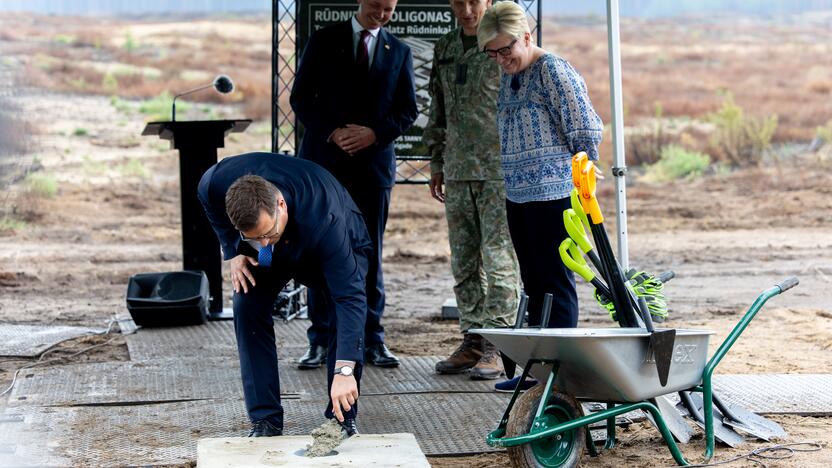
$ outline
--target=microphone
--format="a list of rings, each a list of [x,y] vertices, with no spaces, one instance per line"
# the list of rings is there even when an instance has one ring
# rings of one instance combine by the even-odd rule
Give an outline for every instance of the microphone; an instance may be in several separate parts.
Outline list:
[[[228,94],[234,90],[234,85],[231,79],[226,75],[218,75],[211,84],[206,85],[191,89],[175,95],[172,104],[172,121],[175,122],[176,114],[176,98],[193,93],[207,88],[212,87],[218,92],[222,94]]]

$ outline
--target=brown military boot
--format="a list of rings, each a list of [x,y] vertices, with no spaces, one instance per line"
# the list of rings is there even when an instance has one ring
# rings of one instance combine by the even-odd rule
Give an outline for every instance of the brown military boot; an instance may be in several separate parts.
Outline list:
[[[479,335],[465,333],[463,341],[457,349],[452,353],[448,359],[436,363],[435,368],[436,372],[440,374],[456,374],[461,373],[475,366],[482,356],[482,337]]]
[[[474,380],[492,380],[501,377],[504,373],[504,371],[500,354],[496,347],[487,340],[482,340],[483,353],[481,357],[474,367],[469,370],[470,377]]]

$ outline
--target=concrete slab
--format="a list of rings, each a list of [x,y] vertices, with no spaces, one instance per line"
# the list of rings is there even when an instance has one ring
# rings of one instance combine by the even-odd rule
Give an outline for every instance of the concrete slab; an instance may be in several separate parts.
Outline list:
[[[199,440],[197,450],[197,465],[201,468],[255,468],[281,466],[292,467],[359,467],[379,466],[409,468],[430,468],[430,465],[421,450],[413,434],[400,433],[398,434],[359,434],[345,441],[338,447],[333,455],[313,458],[304,457],[303,453],[312,440],[311,436],[289,436],[266,438],[208,438]]]

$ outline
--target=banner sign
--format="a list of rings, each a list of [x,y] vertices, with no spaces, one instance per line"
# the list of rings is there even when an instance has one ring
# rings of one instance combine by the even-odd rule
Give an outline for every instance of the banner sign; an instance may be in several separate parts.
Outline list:
[[[449,0],[399,0],[391,20],[384,28],[409,45],[412,51],[417,102],[419,110],[419,116],[409,131],[395,142],[396,156],[417,157],[427,157],[427,148],[420,142],[423,130],[427,123],[430,101],[427,88],[433,57],[433,45],[437,39],[457,27],[457,22],[450,8]],[[359,4],[354,0],[322,0],[296,1],[297,10],[296,21],[297,30],[296,51],[297,57],[301,56],[305,45],[311,33],[327,26],[349,20],[356,12]]]

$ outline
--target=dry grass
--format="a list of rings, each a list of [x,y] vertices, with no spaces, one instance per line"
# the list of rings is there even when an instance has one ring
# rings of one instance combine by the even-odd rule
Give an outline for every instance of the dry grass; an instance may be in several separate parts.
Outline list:
[[[118,20],[99,20],[11,15],[0,20],[0,24],[19,23],[14,32],[3,35],[15,52],[28,52],[25,64],[25,80],[28,84],[61,92],[115,95],[125,98],[151,98],[166,92],[173,93],[210,83],[216,74],[227,73],[236,83],[236,92],[228,96],[207,92],[189,96],[188,100],[200,102],[236,102],[241,104],[247,117],[261,119],[270,117],[270,77],[271,61],[269,19],[235,19],[236,31],[230,28],[231,35],[215,21],[193,21],[180,28],[179,24]],[[265,43],[251,48],[244,34],[250,30],[264,32]]]
[[[832,117],[832,81],[832,63],[828,58],[832,52],[832,40],[821,25],[785,21],[781,18],[766,20],[724,20],[709,18],[698,20],[641,20],[624,18],[621,25],[621,41],[625,119],[628,125],[640,125],[645,118],[653,117],[656,104],[660,103],[664,116],[700,118],[717,109],[722,103],[721,91],[730,91],[739,105],[753,116],[761,118],[777,114],[779,123],[774,141],[810,140],[814,129]],[[606,25],[602,19],[580,23],[569,19],[548,19],[543,27],[545,47],[563,56],[576,66],[586,79],[593,102],[605,122],[609,122],[609,84]]]
[[[721,92],[732,92],[738,105],[758,119],[777,114],[779,124],[773,141],[810,141],[816,128],[832,118],[832,63],[827,59],[832,53],[832,42],[821,23],[782,20],[722,20],[718,18],[641,20],[624,17],[621,28],[625,123],[636,128],[650,123],[659,104],[664,118],[702,119],[722,104]],[[47,17],[11,13],[0,18],[1,40],[24,59],[28,84],[64,92],[101,94],[132,98],[148,98],[205,84],[221,71],[231,75],[239,90],[226,98],[210,91],[189,97],[190,101],[240,103],[247,118],[267,119],[271,112],[271,31],[269,17],[245,17],[223,20],[162,21]],[[544,18],[544,46],[570,60],[586,79],[594,105],[606,123],[610,121],[609,86],[606,23],[601,18]],[[655,141],[627,143],[636,155],[640,146],[655,146]],[[289,113],[288,92],[278,98],[282,109]],[[656,152],[635,158],[649,163]],[[602,148],[602,154],[610,154],[609,137]],[[660,143],[678,143],[679,134],[669,140]],[[284,75],[283,80],[290,84],[290,76]],[[702,137],[695,132],[688,139]]]

